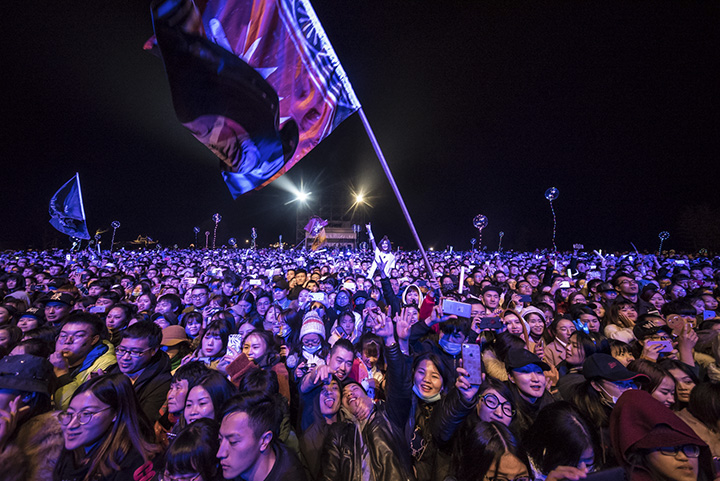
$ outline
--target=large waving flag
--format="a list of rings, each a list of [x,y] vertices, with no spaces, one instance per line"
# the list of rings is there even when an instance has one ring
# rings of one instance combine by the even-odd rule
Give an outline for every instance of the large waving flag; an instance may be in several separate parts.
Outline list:
[[[266,185],[292,167],[360,106],[345,73],[308,0],[210,0],[200,9],[189,0],[157,0],[152,7],[155,34],[165,65],[177,118],[219,158],[223,177],[234,197]]]
[[[63,185],[54,195],[49,203],[50,223],[59,231],[68,235],[83,239],[90,239],[87,227],[79,180],[79,176],[76,172],[76,175]]]

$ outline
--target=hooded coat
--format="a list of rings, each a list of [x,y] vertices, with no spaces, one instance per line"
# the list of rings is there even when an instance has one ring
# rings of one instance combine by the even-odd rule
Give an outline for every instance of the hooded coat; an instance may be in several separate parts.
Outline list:
[[[621,395],[614,408],[610,418],[610,435],[617,459],[629,472],[630,481],[650,481],[654,478],[646,468],[633,463],[631,454],[663,447],[671,447],[689,444],[700,446],[699,468],[700,474],[699,479],[712,479],[711,455],[707,444],[700,439],[689,426],[673,412],[646,392],[639,390],[629,390]]]

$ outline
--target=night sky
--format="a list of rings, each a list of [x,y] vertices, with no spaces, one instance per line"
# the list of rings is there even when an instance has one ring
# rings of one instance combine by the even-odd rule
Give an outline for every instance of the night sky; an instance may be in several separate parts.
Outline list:
[[[476,232],[471,219],[480,212],[490,218],[482,241],[494,250],[502,229],[504,249],[551,248],[552,216],[544,191],[551,186],[559,188],[557,245],[568,250],[574,242],[602,249],[657,249],[659,230],[669,230],[668,248],[720,248],[720,197],[717,192],[720,146],[720,2],[423,2],[314,0],[313,5],[370,120],[426,247],[465,249]],[[233,201],[221,177],[215,157],[186,131],[175,118],[162,62],[141,48],[152,32],[149,2],[80,0],[69,2],[22,2],[3,5],[3,121],[0,248],[69,246],[69,240],[49,225],[48,200],[61,185],[79,171],[90,233],[119,219],[118,241],[148,235],[166,245],[192,243],[194,225],[211,230],[213,212],[222,214],[217,243],[236,236],[242,243],[256,226],[259,245],[294,237],[296,210],[291,194],[273,185]],[[313,192],[308,211],[333,203],[337,212],[349,207],[351,187],[372,198],[363,215],[374,222],[376,236],[388,234],[397,245],[414,249],[412,238],[357,115],[353,115],[287,174],[288,180]]]

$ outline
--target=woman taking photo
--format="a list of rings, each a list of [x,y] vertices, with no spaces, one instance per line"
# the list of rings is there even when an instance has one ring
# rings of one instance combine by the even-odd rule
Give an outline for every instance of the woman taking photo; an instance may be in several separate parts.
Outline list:
[[[149,479],[154,470],[153,461],[159,450],[152,442],[153,434],[143,414],[129,379],[124,374],[112,374],[94,378],[81,385],[72,396],[68,409],[58,415],[64,438],[64,448],[55,470],[55,481],[116,481]]]

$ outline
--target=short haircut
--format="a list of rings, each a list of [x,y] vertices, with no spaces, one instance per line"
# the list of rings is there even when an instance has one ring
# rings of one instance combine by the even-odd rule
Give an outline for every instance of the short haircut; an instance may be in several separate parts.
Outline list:
[[[70,323],[79,323],[87,325],[92,332],[92,335],[98,335],[102,338],[105,338],[106,331],[106,327],[104,322],[98,315],[80,311],[74,311],[69,314],[63,325]]]
[[[337,340],[333,346],[330,351],[330,356],[334,355],[337,351],[337,350],[341,348],[346,350],[350,352],[354,355],[355,353],[355,349],[352,343],[347,339],[342,338]]]
[[[202,289],[206,291],[209,294],[211,290],[210,289],[207,285],[203,284],[195,284],[190,290],[192,291],[198,289]]]
[[[202,361],[192,361],[178,367],[173,376],[173,381],[187,380],[189,386],[194,385],[204,376],[211,370]]]
[[[122,333],[122,339],[147,339],[149,344],[149,348],[156,348],[160,346],[162,339],[162,330],[158,325],[151,321],[140,321],[126,328]]]
[[[223,419],[232,414],[237,413],[244,413],[248,416],[250,428],[252,429],[256,439],[260,439],[264,433],[270,431],[272,434],[272,441],[277,441],[283,417],[284,410],[279,406],[280,400],[276,397],[267,395],[259,391],[249,391],[240,394],[228,400],[223,409]]]
[[[172,307],[172,311],[176,313],[176,312],[182,304],[182,299],[176,294],[168,293],[161,296],[157,301],[166,301],[170,303]]]

